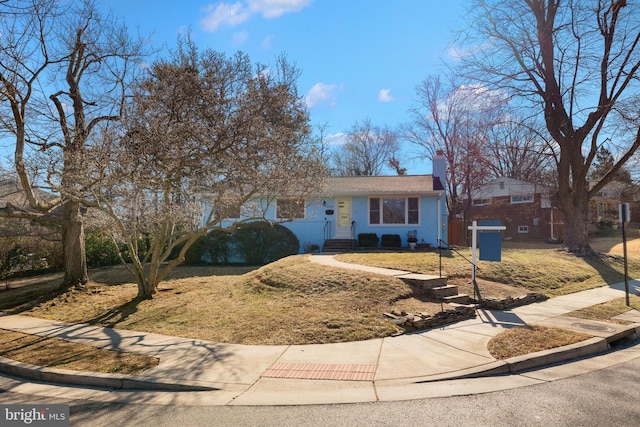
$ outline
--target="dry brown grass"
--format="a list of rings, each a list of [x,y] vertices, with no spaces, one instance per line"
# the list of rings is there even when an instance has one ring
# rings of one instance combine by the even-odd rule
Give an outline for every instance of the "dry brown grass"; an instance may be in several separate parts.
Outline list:
[[[487,347],[491,355],[498,360],[502,360],[535,352],[546,350],[576,343],[591,338],[590,335],[554,328],[548,328],[535,325],[531,326],[527,325],[509,329],[493,337],[489,342]]]
[[[71,291],[51,298],[22,313],[39,317],[70,322],[78,322],[222,342],[248,344],[299,344],[353,341],[388,336],[397,332],[399,328],[381,314],[393,310],[414,310],[434,314],[440,310],[440,304],[422,301],[414,297],[410,287],[397,278],[323,266],[309,262],[306,256],[293,256],[248,273],[246,268],[238,268],[236,275],[233,268],[224,268],[225,274],[204,275],[212,269],[179,267],[177,277],[197,275],[189,278],[175,278],[161,284],[158,294],[152,300],[132,301],[136,293],[136,286],[130,282],[117,285],[94,282],[98,279],[119,283],[124,282],[117,269],[113,275],[108,268],[91,274],[93,281],[84,289]]]
[[[83,371],[88,371],[108,373],[135,374],[158,365],[159,359],[127,352],[122,352],[98,348],[87,345],[79,344],[53,338],[47,338],[0,329],[0,356],[25,363],[46,367]]]
[[[179,267],[169,281],[162,283],[154,300],[134,301],[136,286],[128,272],[121,266],[90,271],[91,283],[84,289],[60,294],[55,291],[56,276],[48,276],[40,282],[35,278],[13,282],[12,289],[0,291],[0,310],[69,322],[78,322],[230,343],[259,344],[298,344],[352,341],[388,336],[399,330],[381,314],[393,310],[436,314],[442,305],[416,298],[407,285],[395,278],[313,264],[304,256],[293,256],[259,269],[240,267]],[[481,262],[477,281],[484,297],[518,296],[530,291],[539,291],[551,296],[564,294],[622,280],[622,263],[618,257],[622,244],[615,238],[599,238],[592,242],[593,248],[613,256],[601,259],[577,258],[551,245],[542,244],[526,249],[513,242],[506,243],[502,263]],[[437,253],[415,252],[380,252],[339,255],[341,260],[437,275],[439,262]],[[567,343],[543,330],[532,336],[532,331],[518,328],[510,331],[514,335],[522,335],[518,345],[514,336],[507,339],[512,341],[505,346],[507,357],[538,350],[538,347],[524,347],[528,343],[549,347]],[[450,277],[450,283],[458,285],[461,293],[473,294],[468,263],[456,255],[443,258],[443,272]],[[640,276],[640,238],[628,242],[632,276]],[[68,354],[88,354],[68,346]]]
[[[607,256],[599,257],[578,257],[561,249],[559,245],[554,245],[541,242],[504,242],[501,262],[478,261],[477,273],[483,297],[517,296],[529,292],[541,292],[550,297],[560,296],[609,284],[624,281],[624,264],[621,257],[622,247],[620,237],[592,238],[592,247]],[[470,290],[471,265],[461,256],[471,259],[471,249],[459,249],[459,254],[454,252],[440,259],[437,251],[423,252],[417,251],[383,252],[379,251],[344,254],[336,256],[341,261],[404,270],[426,274],[440,274],[440,263],[442,263],[442,273],[464,289]],[[628,258],[629,272],[632,277],[640,277],[640,238],[636,237],[628,241]]]
[[[621,298],[615,299],[607,302],[571,312],[566,315],[570,316],[587,319],[611,322],[622,324],[627,324],[630,323],[622,320],[614,319],[614,317],[632,310],[640,310],[640,296],[636,295],[630,295],[629,298],[630,306],[626,306],[626,298]]]

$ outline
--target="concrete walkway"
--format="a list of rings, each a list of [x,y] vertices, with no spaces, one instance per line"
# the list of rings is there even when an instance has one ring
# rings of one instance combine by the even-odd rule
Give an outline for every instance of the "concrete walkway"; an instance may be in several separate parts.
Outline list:
[[[99,374],[36,367],[5,359],[0,360],[0,372],[34,380],[30,382],[7,376],[0,378],[0,388],[16,392],[69,398],[161,404],[210,405],[266,405],[365,402],[401,400],[489,391],[539,383],[559,378],[569,372],[575,374],[640,357],[640,344],[621,351],[609,352],[609,343],[623,337],[640,335],[640,314],[636,309],[619,317],[636,323],[629,326],[583,320],[565,316],[571,311],[624,296],[624,283],[572,294],[505,311],[478,310],[476,318],[423,332],[359,342],[313,345],[256,346],[225,344],[139,332],[59,322],[25,316],[7,315],[0,317],[0,328],[67,340],[122,351],[134,352],[160,358],[160,365],[135,376]],[[503,361],[495,360],[487,350],[487,341],[506,328],[533,323],[580,331],[594,336],[583,343]],[[398,276],[412,273],[340,263],[329,255],[313,255],[312,261],[328,265]],[[527,369],[596,354],[601,354],[571,364],[572,368],[551,367],[532,373]],[[631,293],[640,293],[640,281],[631,281]],[[77,386],[51,385],[42,383],[52,382]]]

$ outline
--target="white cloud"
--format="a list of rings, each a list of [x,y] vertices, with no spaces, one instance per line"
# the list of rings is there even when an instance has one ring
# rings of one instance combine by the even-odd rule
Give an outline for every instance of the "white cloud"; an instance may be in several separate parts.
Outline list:
[[[255,13],[260,13],[263,17],[268,19],[277,17],[287,13],[297,12],[308,6],[311,2],[311,0],[248,0],[248,6],[251,11]]]
[[[390,94],[390,89],[381,89],[378,95],[378,99],[379,101],[384,103],[393,101],[394,99]]]
[[[307,108],[311,109],[321,103],[328,103],[332,107],[336,105],[337,101],[337,93],[339,89],[337,85],[333,84],[327,84],[320,82],[318,82],[308,91],[305,97],[305,101]]]
[[[206,11],[206,16],[201,21],[201,25],[205,31],[216,31],[221,25],[236,26],[248,20],[258,14],[267,19],[275,18],[287,13],[297,12],[308,6],[312,0],[247,0],[233,3],[234,4],[221,2],[207,6]]]
[[[241,31],[233,34],[233,44],[237,46],[245,43],[249,36],[248,32],[244,31]]]
[[[340,146],[344,145],[347,141],[347,135],[346,133],[338,132],[340,133],[331,134],[327,135],[324,139],[324,142],[329,146]]]
[[[274,37],[273,35],[267,35],[263,40],[261,44],[261,49],[264,50],[271,50]]]
[[[223,24],[234,26],[241,24],[251,17],[251,12],[239,2],[233,4],[219,3],[216,5],[209,5],[207,8],[208,15],[201,21],[204,31],[215,31]]]
[[[495,49],[495,44],[490,40],[483,43],[479,44],[462,47],[458,46],[454,44],[450,44],[447,49],[447,53],[448,57],[455,61],[461,60],[467,57],[469,57],[481,52],[493,49]]]

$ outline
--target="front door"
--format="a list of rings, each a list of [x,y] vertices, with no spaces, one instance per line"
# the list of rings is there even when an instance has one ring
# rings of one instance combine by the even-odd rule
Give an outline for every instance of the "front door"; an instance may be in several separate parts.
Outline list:
[[[337,239],[349,239],[353,238],[351,234],[351,199],[346,198],[344,199],[337,199],[337,219],[335,237]]]

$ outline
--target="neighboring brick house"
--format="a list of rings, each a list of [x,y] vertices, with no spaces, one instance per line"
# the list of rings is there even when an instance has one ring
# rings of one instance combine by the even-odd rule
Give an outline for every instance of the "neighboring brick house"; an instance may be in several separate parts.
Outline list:
[[[590,222],[595,225],[602,223],[618,222],[618,208],[620,203],[631,203],[631,221],[636,222],[640,222],[640,187],[629,183],[625,183],[617,181],[612,181],[604,186],[590,201]]]
[[[504,239],[523,240],[534,239],[558,241],[562,240],[563,228],[562,214],[559,209],[552,207],[551,200],[551,188],[543,185],[531,183],[515,179],[502,177],[489,182],[473,192],[471,201],[465,198],[469,221],[494,220],[499,220],[507,227],[503,233]]]

